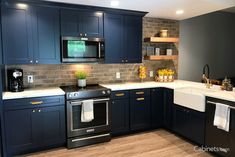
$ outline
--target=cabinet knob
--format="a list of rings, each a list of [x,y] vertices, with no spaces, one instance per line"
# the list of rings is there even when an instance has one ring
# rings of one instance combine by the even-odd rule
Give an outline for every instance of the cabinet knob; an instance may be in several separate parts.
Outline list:
[[[39,112],[41,112],[40,108],[38,111]]]
[[[124,61],[125,60],[122,60],[122,64]]]
[[[32,59],[31,61],[30,59],[30,63],[33,63]]]
[[[84,36],[86,37],[87,35],[85,32]]]
[[[33,113],[35,113],[35,110],[32,110]]]
[[[37,63],[38,63],[38,60],[34,61]]]
[[[128,62],[128,60],[125,60],[125,62]]]
[[[83,36],[82,32],[81,34],[80,32],[80,36]]]

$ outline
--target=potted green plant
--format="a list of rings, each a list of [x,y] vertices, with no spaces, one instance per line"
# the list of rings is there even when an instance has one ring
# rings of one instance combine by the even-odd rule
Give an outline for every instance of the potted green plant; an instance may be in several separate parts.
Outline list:
[[[75,77],[77,78],[78,82],[78,86],[81,87],[85,87],[86,85],[86,81],[87,73],[83,71],[79,71],[75,72]]]

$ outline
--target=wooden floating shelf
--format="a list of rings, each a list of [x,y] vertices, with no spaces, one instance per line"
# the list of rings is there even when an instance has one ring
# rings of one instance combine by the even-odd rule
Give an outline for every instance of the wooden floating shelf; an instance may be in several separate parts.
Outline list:
[[[165,37],[167,38],[159,37],[148,37],[150,38],[145,38],[144,41],[147,42],[152,42],[167,43],[175,43],[179,42],[179,38],[175,38]]]
[[[158,55],[160,56],[154,55],[150,55],[152,56],[145,56],[145,60],[153,60],[151,61],[158,60],[177,60],[178,59],[178,55]]]

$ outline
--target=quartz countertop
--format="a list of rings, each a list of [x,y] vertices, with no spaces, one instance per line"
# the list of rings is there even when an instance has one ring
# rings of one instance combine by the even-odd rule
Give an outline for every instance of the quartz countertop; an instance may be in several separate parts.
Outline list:
[[[235,102],[235,89],[232,90],[234,91],[222,91],[220,88],[220,86],[214,85],[213,85],[211,89],[207,89],[205,86],[205,84],[196,82],[181,80],[176,80],[173,82],[166,83],[150,81],[148,82],[129,82],[125,83],[107,84],[100,84],[103,86],[112,90],[112,91],[125,90],[137,89],[146,88],[150,88],[163,87],[173,89],[188,87],[193,87],[202,89],[202,91],[201,91],[203,95],[211,97],[225,100]]]
[[[35,97],[52,96],[61,95],[65,95],[65,93],[61,88],[57,87],[50,87],[48,88],[37,88],[27,89],[21,92],[3,92],[3,100],[13,99],[28,98]]]

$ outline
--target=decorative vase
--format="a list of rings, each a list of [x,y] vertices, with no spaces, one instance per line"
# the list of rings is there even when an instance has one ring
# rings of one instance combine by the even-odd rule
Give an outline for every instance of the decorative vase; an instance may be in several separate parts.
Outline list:
[[[163,77],[164,82],[167,82],[168,81],[168,77],[169,76],[165,75]]]
[[[86,85],[86,79],[78,79],[78,86],[81,87],[85,87]]]
[[[163,80],[163,75],[160,75],[159,77],[159,81],[162,82],[163,82],[164,78]]]

